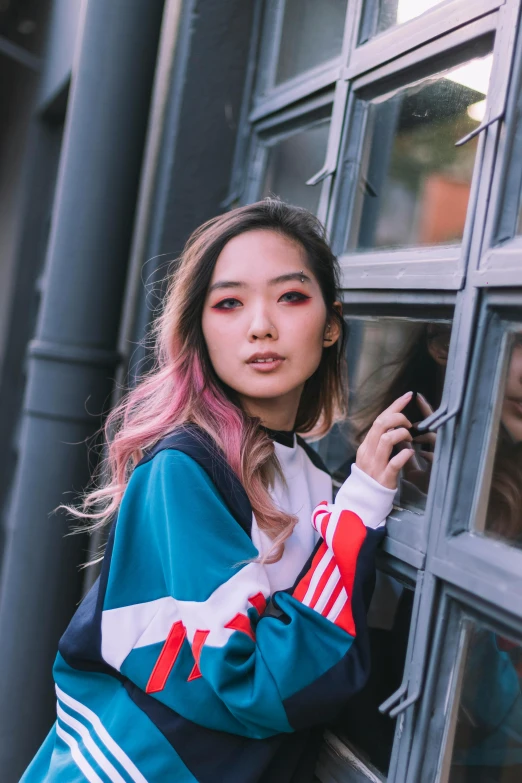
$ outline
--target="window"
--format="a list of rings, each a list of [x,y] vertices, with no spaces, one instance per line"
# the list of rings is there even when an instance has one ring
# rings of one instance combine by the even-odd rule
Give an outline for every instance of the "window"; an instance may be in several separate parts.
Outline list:
[[[500,417],[493,460],[491,484],[486,510],[484,532],[489,536],[502,539],[517,547],[522,549],[522,331],[508,335],[507,366],[504,374],[502,398],[500,404]]]
[[[522,65],[521,0],[369,0],[321,3],[266,0],[254,39],[250,74],[258,74],[246,96],[231,189],[245,203],[270,193],[313,210],[324,222],[341,267],[349,378],[348,417],[314,445],[339,485],[349,473],[360,441],[379,412],[407,390],[418,393],[406,411],[414,426],[414,457],[402,472],[378,563],[377,584],[369,614],[372,673],[367,684],[328,730],[315,774],[320,783],[509,783],[522,777],[522,714],[518,705],[522,667],[522,297]]]
[[[256,124],[256,131],[251,140],[247,176],[242,178],[246,185],[244,191],[247,201],[254,201],[266,196],[278,197],[318,213],[322,189],[321,185],[310,186],[306,183],[323,165],[326,157],[330,133],[333,92],[326,92],[320,96],[302,104],[298,109],[267,117]]]
[[[489,55],[472,59],[456,67],[431,75],[412,84],[370,100],[367,105],[368,113],[364,137],[353,224],[349,245],[358,250],[448,244],[462,241],[477,147],[477,138],[459,148],[454,144],[479,125],[484,115],[492,59]]]
[[[315,124],[267,144],[268,150],[267,161],[261,193],[262,197],[270,195],[277,196],[286,201],[306,208],[313,212],[317,211],[320,194],[320,188],[306,187],[306,182],[322,165],[325,159],[329,130],[329,121],[317,121]]]
[[[282,29],[275,80],[276,85],[339,55],[342,48],[344,24],[348,0],[322,0],[321,4],[313,0],[285,0]]]
[[[445,0],[382,0],[378,4],[367,0],[365,9],[367,18],[366,20],[366,26],[371,26],[371,35],[376,35],[396,25],[403,24],[422,15]],[[367,39],[368,35],[363,33],[363,40]]]
[[[410,390],[416,392],[416,399],[404,410],[405,414],[414,425],[427,418],[440,404],[447,364],[451,332],[451,321],[444,320],[427,321],[403,318],[346,318],[348,330],[347,356],[350,385],[349,416],[343,424],[336,427],[319,445],[318,450],[336,481],[340,484],[349,474],[357,449],[376,417],[396,399]],[[413,443],[415,456],[403,471],[395,501],[397,508],[408,508],[420,512],[425,511],[436,440],[434,433],[415,433]]]
[[[461,596],[450,589],[443,594],[444,633],[440,633],[443,627],[439,619],[436,635],[436,643],[442,642],[435,654],[436,666],[432,666],[427,678],[428,682],[430,713],[424,712],[419,721],[431,738],[424,757],[417,747],[412,754],[416,779],[420,781],[443,780],[449,783],[516,783],[522,772],[522,674],[521,670],[522,650],[520,635],[506,627],[498,613],[496,617],[470,610]]]
[[[512,638],[507,637],[479,622],[469,619],[467,625],[466,651],[458,700],[455,731],[448,782],[453,783],[514,783],[522,778],[522,645]]]

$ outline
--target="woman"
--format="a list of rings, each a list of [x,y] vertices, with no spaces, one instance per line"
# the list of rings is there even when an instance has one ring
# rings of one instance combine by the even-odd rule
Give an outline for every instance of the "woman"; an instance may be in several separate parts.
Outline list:
[[[412,453],[391,454],[394,444],[408,439],[409,422],[401,412],[412,396],[404,395],[380,415],[359,449],[356,465],[332,504],[331,481],[312,450],[295,433],[325,433],[344,406],[343,321],[336,295],[337,265],[317,220],[309,212],[269,199],[210,220],[190,237],[172,279],[156,329],[156,366],[109,418],[109,483],[87,496],[80,515],[101,525],[118,512],[110,534],[100,578],[83,602],[61,640],[54,670],[58,703],[57,722],[23,778],[24,783],[98,781],[302,782],[311,780],[323,723],[341,709],[366,680],[369,666],[365,617],[374,571],[373,557],[391,506],[399,472]]]

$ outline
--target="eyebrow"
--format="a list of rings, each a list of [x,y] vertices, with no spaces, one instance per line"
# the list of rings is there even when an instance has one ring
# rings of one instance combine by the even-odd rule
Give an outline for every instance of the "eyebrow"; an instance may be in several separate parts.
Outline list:
[[[274,285],[286,282],[295,281],[306,283],[306,282],[311,283],[311,279],[306,273],[299,271],[296,272],[285,274],[268,281],[268,285]],[[214,290],[228,288],[236,288],[245,287],[246,283],[238,281],[218,281],[209,287],[209,293]]]

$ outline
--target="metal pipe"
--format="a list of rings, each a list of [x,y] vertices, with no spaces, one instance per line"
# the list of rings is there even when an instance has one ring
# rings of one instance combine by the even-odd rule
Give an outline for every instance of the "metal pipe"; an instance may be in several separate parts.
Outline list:
[[[81,536],[64,537],[70,525],[62,515],[48,515],[62,500],[64,489],[84,487],[90,472],[83,442],[99,428],[101,413],[111,393],[118,357],[117,347],[121,308],[164,0],[86,0],[76,54],[44,278],[44,288],[36,333],[28,352],[27,385],[21,425],[20,454],[8,512],[0,610],[2,641],[0,652],[0,767],[4,783],[15,783],[55,718],[51,670],[57,643],[80,597],[81,575],[77,566],[86,559],[85,541]]]

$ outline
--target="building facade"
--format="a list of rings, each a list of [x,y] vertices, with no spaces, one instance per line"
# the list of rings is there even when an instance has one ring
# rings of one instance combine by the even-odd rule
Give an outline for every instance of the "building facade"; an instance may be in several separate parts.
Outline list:
[[[14,783],[47,732],[54,715],[51,667],[58,639],[95,572],[78,568],[100,542],[65,536],[68,520],[50,511],[85,485],[97,454],[88,459],[84,441],[95,434],[124,377],[135,379],[149,360],[143,340],[160,300],[165,271],[194,227],[220,211],[272,194],[312,210],[324,221],[342,269],[343,304],[349,330],[350,418],[315,446],[340,483],[368,422],[385,404],[409,389],[418,393],[408,414],[421,425],[415,460],[404,473],[379,560],[377,586],[370,613],[373,666],[369,684],[327,733],[316,774],[320,782],[509,783],[522,779],[522,45],[520,0],[112,0],[53,0],[48,3],[8,0],[0,8],[1,129],[0,146],[0,430],[3,442],[0,477],[2,548],[0,579],[0,765],[5,783]]]

